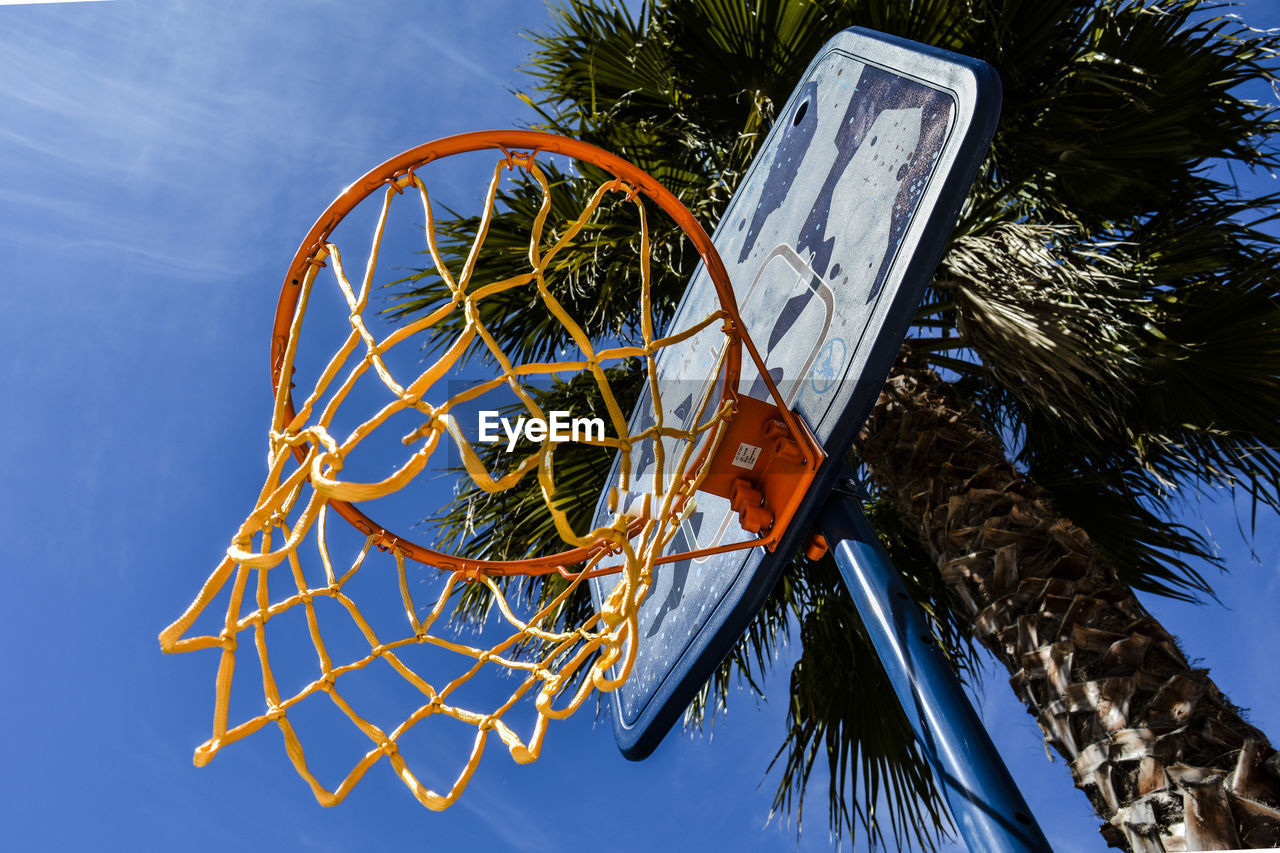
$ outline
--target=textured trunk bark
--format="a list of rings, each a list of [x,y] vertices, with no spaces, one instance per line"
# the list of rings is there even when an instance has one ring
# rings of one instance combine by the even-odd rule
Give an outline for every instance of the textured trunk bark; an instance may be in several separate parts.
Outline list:
[[[1280,846],[1280,756],[1260,731],[1248,724],[1202,669],[1192,668],[1173,640],[1099,556],[1086,533],[1055,513],[1046,496],[1008,463],[1002,444],[976,415],[960,406],[937,374],[904,358],[894,371],[860,440],[860,452],[876,481],[891,494],[903,516],[916,525],[978,638],[1008,669],[1014,689],[1105,822],[1100,831],[1111,845],[1141,852]]]

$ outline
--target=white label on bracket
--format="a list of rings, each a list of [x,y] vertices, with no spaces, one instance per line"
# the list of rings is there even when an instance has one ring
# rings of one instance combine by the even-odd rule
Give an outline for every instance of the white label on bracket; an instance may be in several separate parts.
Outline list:
[[[749,470],[753,469],[761,454],[762,448],[746,443],[741,443],[737,449],[732,460],[732,465]]]

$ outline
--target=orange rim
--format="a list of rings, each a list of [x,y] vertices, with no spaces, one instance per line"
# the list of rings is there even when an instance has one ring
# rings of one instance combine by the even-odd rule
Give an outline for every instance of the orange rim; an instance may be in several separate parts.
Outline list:
[[[271,377],[273,396],[279,389],[290,327],[295,314],[306,269],[345,216],[372,193],[427,164],[456,154],[485,150],[502,151],[513,165],[541,153],[559,154],[596,165],[623,180],[650,199],[677,224],[695,247],[713,282],[722,308],[728,316],[725,329],[729,343],[719,401],[736,394],[741,365],[741,347],[744,343],[775,400],[781,397],[753,344],[744,332],[726,269],[709,236],[684,205],[649,174],[620,157],[582,141],[536,131],[502,130],[474,132],[447,137],[409,149],[373,169],[337,196],[312,227],[296,251],[283,282],[272,330]],[[529,559],[505,561],[472,559],[446,553],[419,544],[386,529],[350,502],[330,500],[329,505],[344,519],[373,540],[381,550],[396,550],[408,558],[440,569],[472,575],[568,574],[564,568],[616,550],[607,542]],[[297,413],[290,391],[284,403],[284,421],[291,420]],[[784,407],[780,414],[798,435],[798,422]],[[646,523],[643,519],[633,523],[629,533],[636,536]],[[300,463],[306,456],[300,445],[293,450]],[[588,574],[604,574],[618,570],[611,566]]]

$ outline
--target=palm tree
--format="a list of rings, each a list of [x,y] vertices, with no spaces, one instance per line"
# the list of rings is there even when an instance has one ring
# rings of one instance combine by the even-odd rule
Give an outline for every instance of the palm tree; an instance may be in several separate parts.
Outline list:
[[[1135,598],[1135,590],[1188,599],[1212,593],[1190,561],[1212,558],[1206,541],[1171,520],[1178,489],[1192,485],[1247,491],[1260,511],[1280,510],[1280,309],[1277,242],[1258,229],[1277,199],[1243,197],[1215,166],[1275,167],[1276,111],[1240,98],[1240,84],[1276,81],[1277,36],[1215,14],[1203,0],[653,0],[636,15],[610,0],[565,0],[547,31],[534,34],[529,102],[545,129],[582,138],[630,158],[680,195],[704,223],[714,224],[784,101],[820,44],[841,28],[864,26],[983,58],[1003,76],[1005,103],[1001,126],[897,365],[858,443],[857,458],[872,485],[872,518],[960,672],[974,664],[974,639],[1008,668],[1013,686],[1102,818],[1102,835],[1115,846],[1137,851],[1280,845],[1280,756]],[[735,677],[756,684],[772,647],[796,625],[803,650],[791,673],[789,726],[779,753],[778,808],[801,810],[811,769],[826,754],[831,829],[932,848],[946,817],[903,717],[865,710],[888,685],[830,562],[795,559],[747,634],[690,711],[693,721],[726,702]],[[491,555],[512,557],[545,549],[547,529],[517,510],[529,496],[515,491],[496,496],[463,492],[442,520],[447,534]],[[590,250],[561,268],[566,294],[594,305],[592,334],[626,334],[631,299],[607,287],[630,223],[604,220],[589,234]],[[556,324],[514,301],[489,320],[507,350],[532,357],[562,343]],[[490,230],[485,260],[499,277],[518,259],[534,194],[517,186]],[[669,317],[694,260],[675,253],[654,264],[657,311]],[[401,284],[392,310],[399,318],[418,314],[448,295],[426,271]],[[602,466],[587,454],[557,462],[560,476],[581,484],[580,518],[591,513]],[[446,250],[459,260],[475,224],[462,217],[445,224]],[[480,615],[488,603],[477,595],[463,600],[461,617]],[[587,392],[570,383],[545,392],[567,402]],[[572,621],[587,604],[577,600],[561,616]],[[525,593],[544,600],[552,590],[530,584]],[[876,811],[878,791],[892,807]],[[572,193],[573,175],[556,175]]]

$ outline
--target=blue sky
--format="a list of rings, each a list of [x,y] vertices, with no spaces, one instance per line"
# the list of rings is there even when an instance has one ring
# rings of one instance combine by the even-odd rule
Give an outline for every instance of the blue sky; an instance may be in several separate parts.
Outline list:
[[[215,654],[161,656],[155,634],[185,607],[243,517],[261,482],[269,404],[267,348],[279,281],[298,240],[339,189],[389,155],[447,133],[520,124],[530,113],[511,93],[529,45],[518,32],[547,21],[537,2],[140,2],[0,6],[0,327],[7,357],[0,371],[6,482],[0,524],[9,554],[0,630],[6,652],[0,814],[11,849],[221,849],[245,843],[264,848],[334,850],[438,844],[449,850],[689,849],[796,850],[794,826],[768,816],[777,776],[765,770],[781,739],[788,660],[783,657],[761,704],[742,692],[710,736],[673,735],[643,764],[619,757],[609,723],[586,712],[552,728],[541,761],[521,767],[493,748],[460,805],[441,815],[421,809],[384,765],[374,769],[343,807],[321,809],[288,763],[276,732],[268,730],[227,748],[205,769],[192,767],[191,750],[208,736]],[[1280,524],[1260,517],[1253,558],[1238,530],[1242,517],[1230,501],[1190,497],[1185,521],[1214,535],[1234,574],[1213,577],[1222,602],[1197,607],[1148,598],[1150,608],[1263,730],[1280,737],[1273,614],[1280,610]],[[1090,809],[1060,762],[1046,763],[1037,729],[997,676],[977,691],[982,713],[1048,835],[1061,850],[1102,850]],[[829,850],[822,783],[818,780],[799,849]]]

